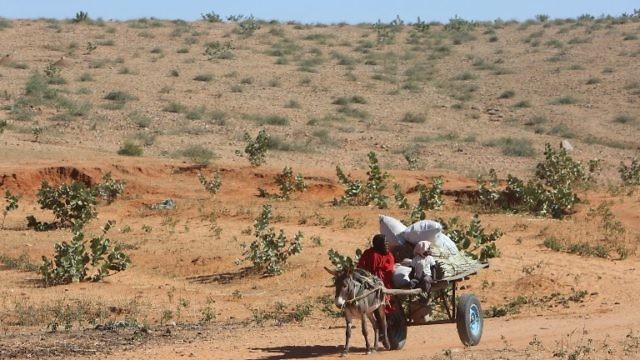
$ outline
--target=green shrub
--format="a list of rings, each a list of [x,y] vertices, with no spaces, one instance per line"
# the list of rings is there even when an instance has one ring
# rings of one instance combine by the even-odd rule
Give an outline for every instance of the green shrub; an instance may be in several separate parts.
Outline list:
[[[473,80],[477,78],[477,76],[467,71],[459,74],[453,77],[452,80],[464,81]]]
[[[574,205],[580,201],[573,188],[590,180],[593,172],[597,170],[597,162],[590,161],[588,174],[580,163],[575,161],[566,154],[566,150],[562,149],[556,151],[547,143],[545,149],[545,160],[536,166],[536,179],[526,182],[508,174],[506,187],[501,190],[497,189],[498,181],[496,173],[492,169],[488,182],[479,177],[478,201],[486,210],[497,209],[519,212],[527,212],[543,216],[550,215],[554,218],[561,218],[568,214]]]
[[[557,252],[562,251],[563,249],[563,245],[557,238],[553,237],[549,237],[544,240],[543,244],[545,247]]]
[[[556,98],[550,101],[550,104],[555,105],[566,105],[575,104],[579,102],[576,98],[569,96],[564,96],[562,97]]]
[[[21,196],[12,194],[9,190],[5,190],[5,197],[4,195],[6,205],[5,206],[3,210],[3,215],[2,224],[0,225],[0,229],[4,229],[5,220],[8,213],[15,210],[19,207],[18,203]]]
[[[88,22],[92,19],[90,19],[88,13],[83,11],[80,11],[76,13],[74,18],[71,21],[74,23]]]
[[[507,90],[500,94],[499,99],[506,99],[511,98],[515,96],[515,91],[511,90]]]
[[[120,244],[112,248],[110,239],[106,238],[106,234],[115,222],[109,221],[105,225],[100,236],[94,237],[89,241],[84,239],[84,233],[79,229],[75,229],[71,243],[63,242],[55,245],[55,253],[53,261],[44,256],[40,272],[46,286],[86,281],[99,281],[115,272],[124,271],[131,263],[129,256],[124,253]],[[88,244],[90,252],[86,249]]]
[[[211,74],[200,74],[194,77],[195,82],[196,81],[208,82],[213,80],[213,75]]]
[[[177,152],[181,156],[185,157],[197,164],[208,164],[211,159],[215,157],[215,153],[209,149],[199,144],[191,145]]]
[[[581,163],[574,160],[569,156],[564,148],[560,148],[556,152],[548,142],[545,146],[545,160],[536,166],[536,177],[540,180],[544,181],[545,185],[555,188],[571,188],[575,185],[589,180],[589,176],[585,171]]]
[[[629,124],[635,122],[635,118],[633,116],[625,114],[620,114],[615,117],[613,121],[617,123],[624,124]]]
[[[205,189],[208,192],[213,195],[217,194],[222,184],[222,182],[221,175],[217,172],[214,178],[210,180],[205,177],[202,173],[198,173],[198,179],[201,184]]]
[[[201,14],[202,19],[205,21],[207,21],[213,23],[223,22],[222,18],[216,13],[212,11],[210,12]]]
[[[238,22],[238,26],[232,30],[235,34],[241,35],[245,37],[248,37],[254,34],[260,27],[258,21],[251,15],[248,17],[242,17]]]
[[[268,143],[270,138],[264,129],[261,129],[255,139],[252,139],[250,135],[246,131],[244,135],[244,139],[247,144],[244,149],[244,153],[248,155],[248,160],[252,166],[257,167],[265,163],[266,159],[266,155],[268,148]]]
[[[136,97],[131,95],[128,93],[124,91],[111,91],[103,98],[111,101],[124,102],[132,100],[136,100]]]
[[[55,219],[54,223],[44,223],[37,221],[35,217],[31,215],[27,217],[28,227],[39,231],[64,227],[72,227],[76,229],[80,228],[89,221],[97,216],[97,212],[95,208],[96,202],[96,193],[94,189],[85,185],[84,183],[74,181],[70,184],[62,184],[56,188],[49,185],[48,182],[43,180],[40,188],[37,193],[38,203],[42,209],[49,210],[53,212]]]
[[[343,255],[333,249],[329,249],[327,253],[330,261],[337,271],[353,270],[357,264],[359,259],[362,254],[362,250],[358,248],[355,250],[355,254],[353,258],[352,257]]]
[[[513,105],[516,108],[527,108],[531,107],[531,104],[526,100],[522,100]]]
[[[7,126],[7,121],[5,120],[0,120],[0,134],[2,134]]]
[[[57,90],[49,87],[46,77],[38,73],[34,73],[27,82],[25,86],[25,94],[26,96],[25,103],[32,105],[40,105],[48,102],[57,98],[58,94]]]
[[[125,156],[142,156],[143,151],[142,147],[130,140],[126,140],[121,147],[117,152],[117,154]]]
[[[256,122],[261,125],[268,125],[285,126],[289,124],[289,119],[285,117],[277,115],[269,115],[267,116],[256,116],[255,119]]]
[[[233,50],[234,48],[230,41],[222,43],[218,41],[214,41],[206,44],[205,48],[204,53],[208,58],[209,60],[220,59],[233,59],[235,55],[234,56]]]
[[[629,166],[621,162],[618,170],[621,179],[625,185],[640,185],[640,161],[636,158],[634,158]]]
[[[587,85],[591,85],[601,83],[601,80],[598,78],[594,77],[590,77],[586,82]]]
[[[430,188],[423,184],[418,184],[416,188],[419,194],[419,199],[417,204],[413,208],[410,215],[410,223],[414,223],[420,220],[426,219],[426,215],[425,210],[440,210],[444,205],[444,200],[442,197],[442,189],[443,181],[442,177],[437,177],[433,179],[433,184]]]
[[[532,146],[531,140],[523,138],[517,138],[504,137],[485,142],[484,145],[493,147],[498,146],[502,149],[502,153],[507,156],[526,157],[534,156],[535,152]]]
[[[187,111],[187,107],[184,105],[176,101],[172,101],[166,105],[163,109],[163,111],[173,113],[183,113]]]
[[[369,165],[369,169],[367,173],[368,177],[367,182],[363,184],[360,180],[352,180],[345,174],[339,166],[335,166],[339,182],[345,187],[345,194],[339,199],[333,199],[333,205],[340,205],[344,204],[356,206],[366,206],[370,204],[375,204],[379,209],[388,208],[388,197],[383,193],[387,185],[387,179],[391,176],[386,172],[381,172],[375,152],[368,153]]]
[[[408,209],[409,205],[408,201],[406,197],[402,191],[401,187],[398,183],[394,183],[393,185],[394,193],[394,198],[397,204],[400,209]]]
[[[126,182],[122,180],[114,180],[112,177],[111,172],[108,172],[103,175],[101,182],[95,186],[96,194],[108,203],[106,204],[111,204],[115,199],[123,194]]]
[[[129,115],[129,116],[131,120],[137,127],[142,128],[147,128],[150,126],[151,122],[151,118],[142,114],[138,112],[134,112]]]
[[[255,239],[249,246],[242,244],[244,251],[243,253],[245,260],[251,261],[255,270],[270,275],[274,275],[281,274],[290,256],[296,255],[302,251],[302,244],[303,234],[299,231],[292,240],[287,239],[282,228],[277,235],[273,227],[269,227],[272,216],[272,209],[271,205],[264,205],[262,212],[255,222],[253,234]]]
[[[496,241],[505,234],[502,231],[497,229],[490,233],[485,233],[485,229],[481,225],[481,221],[476,213],[471,220],[468,226],[460,223],[460,219],[457,217],[446,219],[439,218],[438,220],[443,226],[443,230],[456,244],[458,248],[473,257],[478,259],[483,262],[487,261],[488,259],[496,257],[500,254],[496,246]]]
[[[301,106],[299,102],[293,99],[290,99],[285,105],[284,107],[287,108],[293,109],[297,109],[301,108]]]
[[[307,187],[301,174],[297,174],[294,178],[293,172],[291,167],[286,166],[281,173],[275,176],[275,183],[279,186],[280,192],[279,194],[271,195],[266,190],[259,188],[260,196],[263,197],[275,197],[281,199],[287,200],[290,198],[290,194],[294,192],[301,192],[305,191]]]
[[[401,121],[403,122],[412,123],[424,123],[426,120],[426,116],[423,114],[415,114],[410,112],[406,112]]]

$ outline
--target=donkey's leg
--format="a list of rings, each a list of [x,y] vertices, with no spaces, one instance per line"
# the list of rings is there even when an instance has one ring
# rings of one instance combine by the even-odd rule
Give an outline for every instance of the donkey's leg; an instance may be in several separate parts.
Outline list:
[[[378,346],[379,329],[377,320],[376,319],[374,315],[374,312],[366,313],[369,320],[372,325],[374,332],[374,342],[373,346],[372,351],[376,351]]]
[[[346,327],[345,336],[346,336],[344,349],[343,350],[342,356],[346,356],[348,354],[349,350],[349,345],[351,334],[352,319],[351,314],[349,314],[346,310],[345,312]]]
[[[368,315],[364,314],[366,313],[361,313],[362,333],[364,337],[365,341],[366,348],[366,352],[370,354],[371,350],[370,344],[368,338],[368,331],[366,319]]]
[[[382,333],[384,335],[383,342],[385,349],[390,349],[390,344],[388,336],[388,330],[387,328],[388,326],[386,318],[385,310],[383,305],[381,305],[377,310],[379,315],[380,321],[379,323],[381,327],[381,328],[377,330]]]

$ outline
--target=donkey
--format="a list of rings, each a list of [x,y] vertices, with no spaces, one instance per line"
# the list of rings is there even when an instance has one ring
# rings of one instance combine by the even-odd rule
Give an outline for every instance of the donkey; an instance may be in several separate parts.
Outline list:
[[[384,334],[383,343],[386,349],[390,348],[387,331],[387,324],[384,310],[385,296],[383,291],[384,286],[378,278],[361,269],[341,271],[331,270],[325,267],[325,270],[334,276],[335,286],[335,305],[343,310],[344,315],[346,322],[346,340],[342,356],[346,356],[349,351],[349,345],[353,318],[359,317],[362,324],[362,333],[365,339],[366,348],[367,354],[377,351],[379,334]],[[374,330],[374,342],[372,349],[368,339],[368,331],[366,322],[366,318],[368,318]],[[379,322],[375,320],[374,311],[378,314]],[[381,327],[379,330],[379,323]]]

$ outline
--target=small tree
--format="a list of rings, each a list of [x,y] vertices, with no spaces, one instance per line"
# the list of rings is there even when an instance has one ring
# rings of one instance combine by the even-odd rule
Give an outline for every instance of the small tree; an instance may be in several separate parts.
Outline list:
[[[96,188],[97,194],[109,204],[111,204],[117,197],[122,195],[126,184],[126,182],[122,180],[114,180],[112,177],[111,172],[107,172],[102,178],[102,182],[97,185]]]
[[[381,171],[375,151],[368,154],[369,164],[369,169],[367,173],[368,177],[367,182],[363,184],[360,180],[353,180],[346,175],[339,166],[336,166],[338,180],[346,187],[344,195],[339,199],[334,199],[334,204],[345,204],[357,206],[365,206],[372,203],[381,209],[388,207],[388,196],[384,194],[384,190],[386,189],[390,175],[386,172]]]
[[[400,209],[408,209],[409,205],[408,201],[406,197],[402,191],[400,184],[396,183],[393,184],[394,192],[394,198],[397,204]]]
[[[461,224],[459,217],[450,218],[447,220],[441,218],[437,220],[443,225],[443,229],[456,244],[458,248],[464,251],[471,256],[478,259],[483,262],[491,258],[499,256],[499,252],[495,243],[504,233],[498,229],[495,230],[489,234],[485,233],[485,229],[481,225],[481,221],[476,213],[471,220],[468,226]]]
[[[105,235],[116,222],[108,221],[102,229],[102,234],[97,237],[93,237],[90,241],[84,240],[84,234],[80,228],[75,228],[71,243],[63,242],[55,245],[55,253],[53,261],[44,256],[42,257],[43,263],[39,270],[46,286],[85,281],[99,281],[113,272],[124,271],[131,263],[129,256],[124,253],[121,246],[117,244],[112,250],[110,241]],[[86,250],[88,244],[90,252]]]
[[[629,166],[621,162],[618,169],[621,179],[625,185],[640,185],[640,163],[638,159],[634,158]]]
[[[327,253],[330,261],[337,271],[350,270],[354,270],[362,253],[362,249],[356,248],[355,254],[353,258],[352,257],[340,254],[339,252],[333,249],[329,249]]]
[[[80,11],[76,13],[74,18],[72,20],[73,23],[77,23],[86,22],[90,20],[88,12],[82,11]]]
[[[43,180],[37,195],[41,209],[45,209],[53,211],[56,221],[52,223],[43,223],[38,221],[31,215],[27,217],[28,227],[38,230],[46,230],[51,228],[68,227],[81,228],[84,224],[97,216],[97,212],[95,208],[96,202],[95,189],[88,187],[83,183],[74,181],[70,184],[63,184],[56,188],[49,185],[47,181]]]
[[[221,17],[216,13],[213,11],[212,11],[208,13],[201,14],[202,19],[209,22],[214,23],[221,22],[223,21]]]
[[[289,241],[282,230],[276,235],[275,229],[269,226],[272,215],[272,209],[271,205],[264,205],[262,212],[255,222],[254,227],[254,233],[255,239],[249,246],[242,244],[245,260],[251,261],[255,270],[270,275],[276,275],[282,273],[283,267],[290,256],[300,253],[302,249],[301,241],[303,237],[303,233],[299,232]]]
[[[417,189],[419,193],[419,199],[417,204],[412,209],[410,222],[413,223],[420,220],[424,220],[426,217],[425,210],[440,210],[444,205],[444,201],[442,197],[442,189],[443,181],[442,177],[437,177],[433,179],[433,184],[430,188],[423,184],[418,184]]]
[[[291,193],[296,192],[304,192],[307,188],[303,178],[301,174],[297,174],[294,178],[293,172],[291,167],[286,166],[281,173],[275,176],[275,182],[279,187],[280,193],[274,195],[270,194],[265,190],[261,188],[258,189],[261,197],[273,197],[285,200],[289,200]]]
[[[249,161],[252,166],[257,167],[265,163],[268,144],[269,140],[269,136],[264,129],[261,129],[255,139],[252,139],[250,135],[245,132],[244,139],[247,143],[244,151],[248,156]]]
[[[5,219],[9,212],[18,209],[18,202],[21,196],[12,194],[9,190],[6,190],[5,195],[5,200],[6,204],[3,210],[3,217],[2,224],[0,227],[0,229],[4,229]]]
[[[205,177],[202,173],[198,173],[198,179],[199,181],[206,191],[213,195],[217,194],[222,184],[221,175],[218,173],[216,173],[214,178],[210,180]]]

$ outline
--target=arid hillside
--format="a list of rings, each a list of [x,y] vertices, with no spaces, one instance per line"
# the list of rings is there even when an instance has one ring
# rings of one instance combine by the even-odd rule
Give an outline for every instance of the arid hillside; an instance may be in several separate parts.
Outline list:
[[[637,358],[640,351],[640,316],[635,301],[640,295],[640,194],[638,190],[640,146],[640,23],[639,17],[597,18],[584,16],[579,19],[473,23],[455,17],[448,24],[402,23],[311,25],[241,19],[236,22],[193,22],[141,19],[123,22],[110,21],[0,20],[0,282],[0,358],[82,358],[173,359],[179,357],[231,359],[334,358],[341,354],[345,322],[334,314],[328,250],[351,256],[379,231],[378,214],[387,214],[408,223],[421,203],[425,217],[468,225],[476,213],[486,234],[501,231],[490,265],[463,283],[460,292],[472,292],[481,300],[486,319],[482,343],[466,349],[457,338],[455,323],[410,327],[405,349],[377,354],[390,359],[589,358]],[[112,202],[97,197],[94,214],[84,223],[85,242],[99,236],[107,221],[116,222],[105,236],[130,256],[130,266],[103,279],[44,286],[42,257],[53,259],[57,244],[72,242],[73,230],[44,206],[45,182],[53,187],[74,183],[98,189],[108,174],[125,188]],[[302,232],[301,251],[291,256],[275,277],[256,270],[247,254],[267,204],[272,212],[269,226],[289,239]],[[540,178],[547,143],[552,154],[573,158],[558,178]],[[352,357],[364,357],[364,343],[359,329],[354,329]],[[375,200],[345,199],[346,189],[374,192]],[[556,212],[548,203],[566,201],[568,188],[576,201]],[[298,174],[307,187],[298,193],[294,183],[281,184]],[[480,187],[478,176],[488,179],[495,173],[497,182]],[[519,185],[510,174],[521,180],[527,191],[501,191]],[[257,154],[264,135],[264,164]],[[544,206],[528,199],[546,196]],[[441,207],[423,200],[442,199]],[[30,215],[41,223],[28,225]]]

